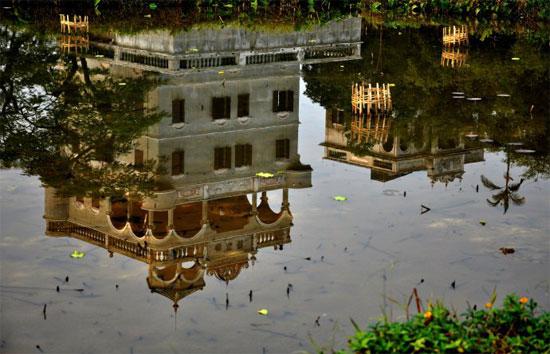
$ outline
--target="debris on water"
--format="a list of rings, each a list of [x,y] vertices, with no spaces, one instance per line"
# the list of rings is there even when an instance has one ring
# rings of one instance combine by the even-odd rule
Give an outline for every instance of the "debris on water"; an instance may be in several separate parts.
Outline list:
[[[317,316],[316,321],[315,319],[315,324],[318,326],[320,326],[320,321],[319,323],[321,316]]]
[[[224,75],[224,71],[223,70],[219,70],[221,71],[218,71],[219,76],[220,75]]]
[[[274,174],[267,172],[260,172],[256,173],[256,176],[262,178],[270,178],[274,176]]]
[[[146,18],[151,18],[151,14],[147,14],[143,16]]]
[[[464,96],[452,96],[453,99],[463,99],[466,97]]]
[[[43,311],[43,315],[45,321],[47,317],[46,314],[47,304],[44,304]]]
[[[470,101],[480,101],[483,99],[479,97],[468,97],[467,100]]]
[[[456,288],[456,283],[453,279],[453,282],[451,284],[451,288],[454,289]]]
[[[421,205],[421,215],[426,213],[430,211],[432,209],[422,204]]]
[[[348,247],[345,247],[344,250],[344,252],[347,252],[348,251]]]
[[[99,54],[94,56],[97,58],[103,58],[104,56],[105,55],[101,55]]]
[[[228,309],[229,305],[229,300],[228,293],[226,293],[226,311]]]
[[[408,192],[404,191],[403,196],[406,197],[407,193]]]
[[[512,57],[511,60],[514,61],[518,61],[521,59],[518,57]]]
[[[41,352],[43,352],[42,347],[41,349],[40,345],[36,345],[36,349],[40,351]]]
[[[124,82],[119,82],[118,85],[121,86],[125,86],[128,85]]]
[[[486,138],[478,140],[483,143],[491,143],[494,141],[491,139]]]
[[[72,255],[71,253],[70,257],[77,259],[83,258],[85,255],[85,253],[77,250],[73,250]]]
[[[464,136],[470,139],[474,139],[478,137],[478,135],[477,134],[469,133],[471,134],[467,134]]]
[[[304,259],[308,261],[311,261],[311,257],[305,257]]]
[[[265,309],[260,309],[258,310],[258,314],[265,316],[267,316],[269,313],[268,309],[263,308]]]
[[[507,144],[507,145],[512,146],[521,146],[524,144],[521,142],[510,142],[508,143]]]
[[[118,291],[119,285],[118,284],[115,284],[115,287]]]
[[[252,302],[253,296],[253,292],[251,289],[249,292],[249,302]]]
[[[69,276],[67,275],[65,279],[65,282],[69,282]]]
[[[320,256],[322,257],[320,259],[322,263],[324,260],[324,256]]]
[[[451,93],[453,94],[451,95],[462,96],[464,95],[464,92],[456,91]]]
[[[397,85],[394,83],[390,83],[389,82],[388,87],[394,87]]]
[[[348,198],[344,196],[340,195],[336,195],[335,197],[334,195],[334,200],[337,201],[346,201]]]
[[[497,94],[497,97],[510,97],[510,94],[500,93],[501,94]]]
[[[486,224],[486,220],[482,219],[480,219],[479,223],[483,226],[487,225]]]
[[[480,192],[479,191],[479,185],[476,185],[476,186],[475,190],[476,188],[476,193]]]
[[[287,266],[283,266],[285,267],[283,268],[286,273],[287,270]]]
[[[56,286],[56,292],[60,292],[60,287],[58,286]]]
[[[290,286],[287,286],[286,292],[287,296],[288,297],[289,297],[290,291]]]
[[[511,254],[515,253],[515,249],[514,248],[502,247],[498,249],[505,255]]]
[[[518,149],[514,151],[517,153],[528,154],[535,153],[535,150],[527,149]]]
[[[421,278],[420,283],[421,285],[424,281],[424,278]]]

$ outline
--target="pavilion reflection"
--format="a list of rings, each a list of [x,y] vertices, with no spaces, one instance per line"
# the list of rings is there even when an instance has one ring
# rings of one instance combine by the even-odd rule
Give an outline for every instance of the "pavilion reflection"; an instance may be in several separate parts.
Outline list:
[[[161,83],[147,94],[143,101],[143,109],[162,111],[166,116],[158,123],[149,127],[146,134],[135,141],[131,152],[117,157],[118,162],[139,166],[154,160],[164,169],[157,179],[160,189],[147,196],[124,195],[97,197],[61,196],[51,187],[45,188],[45,215],[48,236],[69,236],[106,249],[110,255],[120,254],[148,264],[147,282],[150,290],[171,299],[176,310],[179,300],[205,287],[205,274],[229,283],[254,262],[259,248],[271,247],[281,250],[289,242],[293,218],[290,208],[289,195],[291,189],[311,187],[311,168],[301,162],[298,152],[299,98],[300,63],[349,60],[359,57],[361,21],[353,19],[305,32],[268,35],[246,31],[224,30],[214,34],[204,29],[173,35],[169,33],[144,33],[133,35],[115,35],[111,44],[90,43],[85,55],[88,67],[106,69],[111,75],[130,79],[152,71],[162,76]],[[270,205],[267,193],[281,193],[281,208]]]
[[[325,140],[322,144],[325,148],[324,158],[365,167],[371,169],[371,179],[384,182],[395,179],[415,171],[426,170],[432,183],[439,182],[446,184],[456,179],[461,179],[464,172],[464,164],[483,161],[483,148],[475,144],[471,144],[464,136],[466,129],[453,130],[449,133],[437,132],[428,125],[410,124],[405,127],[397,127],[399,122],[393,117],[391,95],[389,85],[375,84],[355,84],[352,89],[352,112],[336,108],[326,109],[325,122]]]

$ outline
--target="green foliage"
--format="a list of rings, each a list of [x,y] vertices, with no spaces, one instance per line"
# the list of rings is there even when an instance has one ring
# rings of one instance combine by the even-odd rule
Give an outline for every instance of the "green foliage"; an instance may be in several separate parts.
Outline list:
[[[373,12],[378,12],[382,9],[389,11],[395,11],[404,14],[418,14],[452,16],[470,16],[480,18],[497,18],[517,21],[524,20],[528,18],[535,20],[541,19],[546,20],[550,19],[550,2],[543,0],[526,0],[522,1],[506,0],[387,0],[380,3],[379,1],[367,0],[365,4],[365,9],[369,9]],[[375,10],[372,6],[377,4]]]
[[[508,295],[504,300],[501,308],[477,309],[469,308],[466,313],[462,315],[462,319],[441,304],[434,305],[423,314],[419,314],[410,320],[405,322],[376,323],[365,330],[357,330],[354,336],[350,338],[348,345],[351,351],[357,353],[411,353],[418,352],[441,353],[506,353],[533,352],[542,353],[550,351],[550,312],[544,312],[538,316],[535,311],[537,305],[533,300],[521,299],[514,295]],[[343,349],[340,353],[346,353]]]

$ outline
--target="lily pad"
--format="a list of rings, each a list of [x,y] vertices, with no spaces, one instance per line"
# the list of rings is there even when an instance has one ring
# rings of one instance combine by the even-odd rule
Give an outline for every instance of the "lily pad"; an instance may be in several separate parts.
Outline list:
[[[258,314],[265,316],[267,316],[269,314],[269,310],[267,309],[259,309],[258,312]]]
[[[79,259],[84,257],[85,255],[85,253],[77,250],[73,250],[73,251],[70,256],[72,258]]]
[[[348,198],[344,196],[340,195],[336,195],[335,197],[334,195],[334,200],[337,201],[346,201]]]

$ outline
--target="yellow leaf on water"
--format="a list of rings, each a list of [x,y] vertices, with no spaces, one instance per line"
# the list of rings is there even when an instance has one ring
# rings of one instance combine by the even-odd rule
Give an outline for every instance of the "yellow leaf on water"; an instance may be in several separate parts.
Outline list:
[[[74,250],[70,256],[73,258],[79,259],[84,257],[85,255],[85,253],[77,250]]]
[[[267,316],[269,313],[270,312],[266,309],[260,309],[259,311],[258,309],[258,314],[265,316]]]
[[[346,201],[348,198],[344,196],[338,195],[336,196],[334,196],[334,200],[339,201]]]

